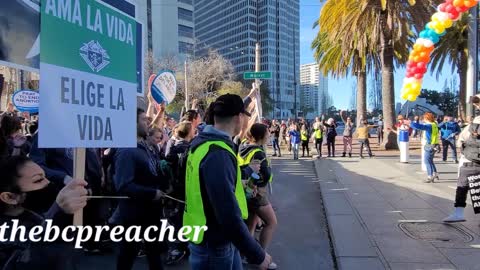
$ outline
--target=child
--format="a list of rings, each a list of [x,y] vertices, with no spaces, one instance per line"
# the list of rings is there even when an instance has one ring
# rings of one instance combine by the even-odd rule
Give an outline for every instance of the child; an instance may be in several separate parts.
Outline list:
[[[293,130],[292,129],[289,133],[290,139],[290,143],[292,147],[294,158],[296,161],[298,158],[298,151],[300,140],[300,134],[298,125],[295,124]]]
[[[305,157],[305,148],[307,151],[307,157],[309,157],[309,147],[308,145],[309,141],[308,132],[305,125],[302,125],[301,129],[301,133],[302,151],[302,157]]]

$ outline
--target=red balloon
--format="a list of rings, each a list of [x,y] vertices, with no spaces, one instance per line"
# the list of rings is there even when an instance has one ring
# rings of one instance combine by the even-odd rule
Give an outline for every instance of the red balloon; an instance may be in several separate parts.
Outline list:
[[[452,4],[454,0],[446,0],[445,3],[448,4]]]
[[[426,68],[426,63],[424,62],[420,62],[417,64],[417,68],[420,69]]]
[[[419,68],[418,67],[417,72],[422,74],[426,73],[427,69],[426,67],[422,67],[424,68]]]
[[[455,7],[456,6],[454,6],[451,4],[447,4],[445,8],[446,12],[451,13],[453,11],[457,11]]]
[[[463,7],[456,7],[456,10],[461,13],[465,13],[464,12],[468,11],[469,8],[465,6],[461,6]]]
[[[459,18],[460,14],[457,10],[453,9],[455,10],[453,10],[449,12],[448,11],[448,16],[451,20],[455,20]]]
[[[416,66],[416,63],[412,61],[408,61],[407,63],[407,67],[412,67]]]
[[[418,80],[421,80],[422,79],[424,75],[419,73],[418,73],[414,75],[414,78]]]
[[[446,3],[443,3],[438,6],[438,10],[442,12],[446,12],[446,9],[445,9],[447,5]]]

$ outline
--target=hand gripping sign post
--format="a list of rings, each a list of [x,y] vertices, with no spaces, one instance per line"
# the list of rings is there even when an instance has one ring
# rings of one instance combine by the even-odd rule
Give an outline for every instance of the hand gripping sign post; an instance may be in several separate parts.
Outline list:
[[[39,118],[39,146],[43,148],[56,148],[75,147],[74,178],[83,178],[85,163],[85,147],[136,147],[136,98],[137,84],[136,63],[137,29],[135,20],[101,2],[93,0],[41,0],[41,6],[40,93]],[[80,225],[82,221],[80,212],[74,216],[74,225]]]

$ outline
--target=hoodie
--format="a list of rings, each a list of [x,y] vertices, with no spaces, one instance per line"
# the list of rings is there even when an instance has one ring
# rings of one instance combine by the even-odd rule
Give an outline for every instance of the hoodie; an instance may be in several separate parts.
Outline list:
[[[255,239],[250,234],[241,214],[235,195],[235,189],[237,178],[237,159],[227,151],[219,147],[213,145],[208,153],[201,162],[199,170],[201,192],[208,230],[205,232],[203,241],[200,245],[210,247],[208,248],[221,247],[232,243],[240,252],[245,255],[250,263],[257,264],[262,263],[265,258],[265,252]],[[213,126],[206,126],[203,132],[198,135],[192,142],[190,148],[193,153],[202,144],[208,141],[221,141],[225,143],[234,150],[234,145],[229,134],[214,128]]]

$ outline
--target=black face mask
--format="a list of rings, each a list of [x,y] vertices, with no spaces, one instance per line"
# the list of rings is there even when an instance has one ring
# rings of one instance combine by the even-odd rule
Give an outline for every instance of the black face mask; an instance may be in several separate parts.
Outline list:
[[[58,194],[59,190],[55,184],[50,183],[42,189],[26,192],[24,192],[25,196],[25,200],[22,204],[23,207],[36,213],[42,214],[49,210],[49,209],[55,201]]]

